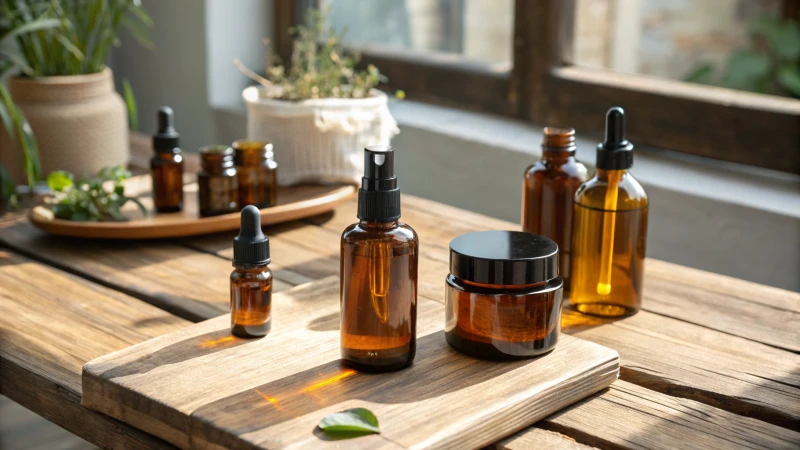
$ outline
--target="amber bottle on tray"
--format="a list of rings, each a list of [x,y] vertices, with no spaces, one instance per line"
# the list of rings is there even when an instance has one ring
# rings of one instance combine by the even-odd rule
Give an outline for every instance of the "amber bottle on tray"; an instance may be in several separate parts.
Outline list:
[[[412,228],[400,222],[400,194],[393,168],[394,150],[390,147],[377,145],[365,148],[365,171],[358,199],[358,222],[345,229],[341,238],[340,274],[341,278],[341,354],[344,362],[361,370],[376,371],[396,370],[410,365],[415,357],[416,339],[418,237]]]
[[[270,262],[269,239],[263,233],[260,226],[260,214],[257,208],[251,205],[242,209],[240,234],[233,241],[233,262],[234,270],[230,275],[231,301],[231,330],[234,335],[245,338],[266,336],[271,328],[271,308],[272,274],[268,266]]]
[[[197,176],[199,191],[199,205],[200,215],[204,217],[231,213],[239,210],[238,197],[238,183],[236,170],[233,160],[234,151],[231,147],[224,145],[213,145],[200,148],[201,169]]]
[[[161,213],[182,211],[183,205],[183,172],[184,168],[183,159],[179,145],[179,135],[173,126],[173,110],[165,105],[158,110],[158,132],[153,136],[152,143],[155,154],[150,161],[154,206],[157,212]]]
[[[542,144],[542,160],[538,161],[527,168],[524,175],[522,202],[522,227],[523,231],[547,237],[556,242],[559,249],[559,272],[564,281],[564,288],[568,291],[570,284],[571,242],[573,221],[573,197],[579,186],[589,178],[586,167],[575,159],[575,130],[571,128],[545,127]]]
[[[571,305],[581,312],[594,315],[611,317],[631,315],[641,308],[648,213],[648,198],[643,188],[627,170],[633,165],[633,145],[625,138],[624,113],[621,108],[612,108],[607,112],[605,141],[597,146],[597,172],[593,178],[581,185],[576,194],[574,202],[574,216]]]
[[[261,141],[237,140],[232,145],[235,152],[234,161],[237,170],[238,190],[238,200],[239,206],[253,205],[259,208],[270,207],[276,205],[277,187],[277,164],[274,159],[273,147],[271,143]]]

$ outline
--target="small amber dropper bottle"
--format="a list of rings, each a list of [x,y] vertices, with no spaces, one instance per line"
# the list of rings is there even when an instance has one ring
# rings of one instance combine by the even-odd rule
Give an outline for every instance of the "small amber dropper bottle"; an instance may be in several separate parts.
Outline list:
[[[358,222],[345,229],[342,235],[340,268],[341,282],[341,354],[344,362],[358,369],[370,371],[386,371],[400,369],[411,364],[415,355],[417,297],[418,237],[412,228],[400,222],[400,194],[393,168],[394,152],[392,147],[378,145],[365,148],[365,171],[358,199]]]
[[[543,156],[541,161],[537,161],[526,169],[523,180],[522,223],[523,231],[547,237],[556,242],[559,252],[559,274],[563,278],[565,290],[570,288],[570,266],[574,194],[580,185],[588,179],[587,168],[575,158],[575,130],[571,128],[546,127],[543,132],[542,149]]]
[[[241,211],[241,226],[240,233],[233,241],[234,256],[233,261],[234,270],[230,275],[231,297],[231,330],[234,335],[247,338],[265,336],[271,329],[271,307],[272,273],[268,266],[270,262],[269,239],[262,231],[260,225],[260,212],[255,206],[249,205]]]
[[[611,317],[635,314],[641,308],[643,275],[647,232],[648,198],[643,188],[627,170],[633,165],[633,145],[625,137],[624,111],[616,106],[607,112],[605,141],[597,146],[597,171],[594,177],[581,185],[575,195],[572,255],[572,286],[569,303],[579,311],[588,314]]]
[[[154,206],[157,212],[163,213],[168,212],[176,212],[182,210],[183,204],[183,159],[179,145],[179,135],[173,126],[173,112],[171,108],[164,106],[158,110],[158,131],[153,137],[152,141],[155,154],[151,159],[150,164],[152,180]]]

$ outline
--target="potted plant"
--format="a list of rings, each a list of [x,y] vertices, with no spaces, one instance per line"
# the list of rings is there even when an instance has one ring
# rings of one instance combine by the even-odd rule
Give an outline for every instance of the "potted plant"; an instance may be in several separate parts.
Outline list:
[[[343,34],[326,25],[326,14],[310,7],[306,13],[305,24],[289,31],[295,36],[290,69],[279,63],[267,68],[265,78],[253,72],[236,60],[237,65],[243,73],[260,83],[261,87],[248,87],[242,92],[248,109],[247,133],[249,139],[269,141],[274,145],[280,186],[306,182],[349,182],[358,183],[363,174],[363,147],[374,144],[389,144],[391,138],[399,132],[396,122],[388,110],[388,96],[374,87],[386,80],[376,67],[370,65],[366,70],[356,69],[360,57],[345,55],[341,45]],[[277,60],[277,56],[269,55],[268,60]]]
[[[121,26],[128,28],[140,43],[149,46],[146,29],[152,23],[137,0],[0,0],[0,78],[6,77],[6,84],[0,84],[0,114],[4,125],[0,131],[0,161],[15,182],[21,183],[26,176],[30,184],[41,178],[41,173],[65,169],[78,175],[94,174],[103,167],[126,164],[129,156],[128,127],[125,104],[115,90],[111,70],[105,66],[110,49],[118,43],[117,32]]]

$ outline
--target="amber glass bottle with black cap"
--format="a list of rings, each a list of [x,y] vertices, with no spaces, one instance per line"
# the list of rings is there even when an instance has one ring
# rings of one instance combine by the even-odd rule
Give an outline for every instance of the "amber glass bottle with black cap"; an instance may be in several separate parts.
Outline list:
[[[231,301],[231,330],[234,335],[247,338],[265,336],[271,330],[271,308],[272,274],[268,266],[270,262],[269,239],[262,231],[260,225],[260,212],[255,206],[249,205],[242,210],[240,233],[233,241],[233,262],[234,270],[230,275]]]
[[[573,203],[574,195],[580,185],[588,179],[587,168],[575,158],[575,130],[571,128],[545,127],[543,133],[542,148],[542,160],[536,162],[527,168],[524,175],[523,186],[521,222],[523,231],[547,237],[555,241],[559,248],[559,273],[564,281],[565,291],[568,291],[570,284],[570,264],[573,217]]]
[[[197,176],[198,180],[200,215],[204,217],[231,213],[239,210],[238,197],[238,183],[237,174],[233,159],[234,155],[233,149],[226,145],[212,145],[200,148],[201,169]]]
[[[593,178],[582,184],[576,193],[574,203],[574,225],[572,251],[572,287],[570,293],[570,303],[577,310],[587,314],[610,317],[631,315],[639,310],[642,302],[643,280],[649,201],[644,189],[628,171],[633,165],[633,144],[625,138],[625,117],[622,108],[614,107],[607,112],[605,140],[597,146],[597,171]]]
[[[445,299],[446,307],[445,337],[451,346],[464,353],[484,359],[515,359],[537,356],[552,350],[559,339],[563,281],[558,275],[558,246],[554,241],[545,237],[518,231],[484,231],[460,235],[450,242],[450,273],[446,279]]]
[[[153,136],[152,143],[155,154],[150,161],[154,206],[157,212],[161,213],[182,211],[183,205],[183,172],[184,168],[183,159],[179,145],[179,135],[173,126],[173,110],[165,105],[158,110],[158,131]]]
[[[396,370],[410,365],[415,357],[417,297],[418,237],[412,228],[400,221],[400,193],[394,173],[394,150],[390,147],[377,145],[365,148],[365,171],[358,197],[358,222],[345,229],[341,238],[341,354],[344,362],[361,370],[376,371]]]
[[[260,208],[275,206],[277,199],[277,164],[274,159],[273,144],[264,141],[236,140],[232,146],[235,152],[234,159],[237,173],[238,191],[238,201],[240,208],[250,204]]]

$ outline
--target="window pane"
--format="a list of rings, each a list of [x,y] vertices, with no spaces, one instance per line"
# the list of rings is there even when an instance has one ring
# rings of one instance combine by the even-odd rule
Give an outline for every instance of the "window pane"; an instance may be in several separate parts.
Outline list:
[[[800,54],[800,30],[796,23],[780,19],[782,0],[577,0],[575,32],[574,64],[722,86],[752,91],[800,97],[800,92],[793,91],[790,84],[777,75],[778,67],[791,66],[796,75]],[[778,47],[795,46],[797,51],[784,53]]]
[[[510,63],[512,58],[513,14],[513,0],[322,0],[318,3],[323,8],[332,5],[331,23],[338,29],[348,29],[345,41],[355,47],[366,47],[376,45],[419,52],[432,52],[454,54],[461,58],[496,63]]]

